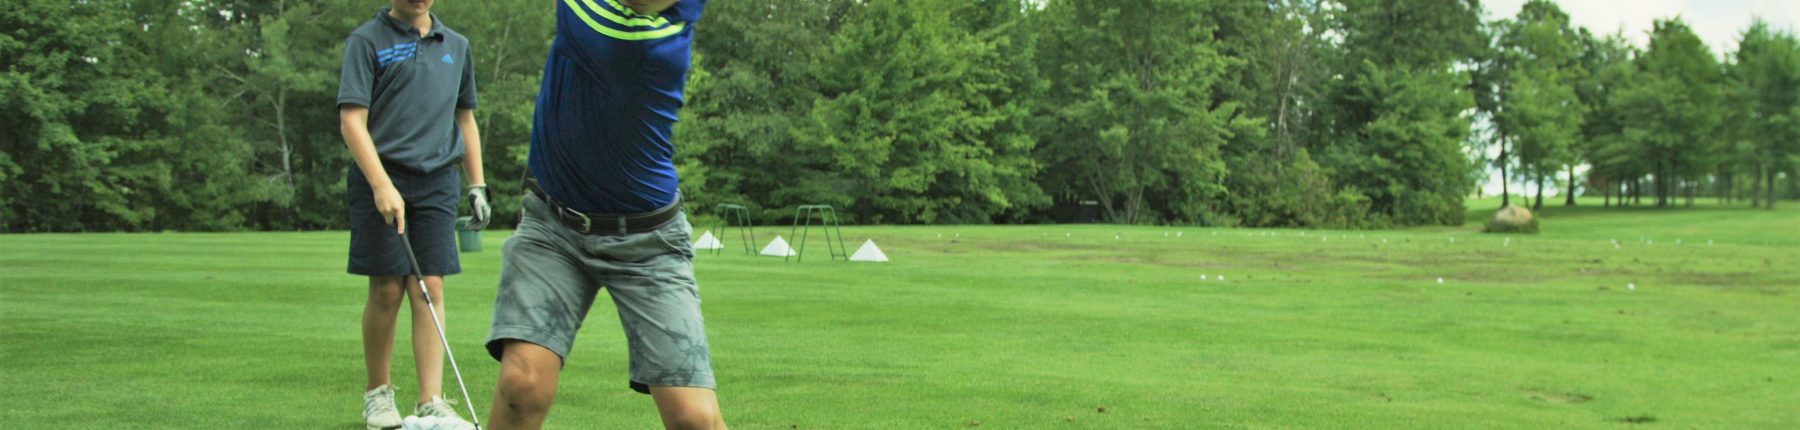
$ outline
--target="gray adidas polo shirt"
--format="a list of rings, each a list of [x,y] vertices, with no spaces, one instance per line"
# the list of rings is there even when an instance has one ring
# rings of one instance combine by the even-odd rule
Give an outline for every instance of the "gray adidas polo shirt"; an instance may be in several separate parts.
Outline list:
[[[454,164],[463,156],[464,144],[454,116],[457,109],[474,109],[478,102],[469,44],[466,38],[443,25],[434,14],[431,32],[422,38],[411,24],[388,16],[389,8],[382,8],[373,19],[353,31],[345,43],[338,100],[338,106],[352,105],[369,107],[368,127],[378,153],[383,161],[420,173],[430,173]]]

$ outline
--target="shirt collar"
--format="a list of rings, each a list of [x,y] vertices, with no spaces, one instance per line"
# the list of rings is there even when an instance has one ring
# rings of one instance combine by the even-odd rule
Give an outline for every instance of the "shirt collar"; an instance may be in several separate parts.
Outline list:
[[[418,35],[416,29],[412,24],[393,17],[389,14],[391,7],[383,7],[378,10],[376,18],[382,22],[391,29],[404,34],[411,35]],[[441,39],[444,27],[441,21],[435,14],[431,14],[432,27],[423,38],[428,39]]]

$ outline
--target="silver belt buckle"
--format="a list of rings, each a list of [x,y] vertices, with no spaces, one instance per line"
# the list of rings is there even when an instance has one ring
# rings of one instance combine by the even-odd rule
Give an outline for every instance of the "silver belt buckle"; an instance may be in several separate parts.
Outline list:
[[[563,210],[566,214],[572,214],[581,219],[581,233],[585,234],[591,232],[591,219],[586,214],[564,207]]]

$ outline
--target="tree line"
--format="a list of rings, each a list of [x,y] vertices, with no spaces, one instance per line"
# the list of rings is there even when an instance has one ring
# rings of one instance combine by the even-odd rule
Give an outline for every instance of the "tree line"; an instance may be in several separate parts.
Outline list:
[[[1705,195],[1765,208],[1795,195],[1800,151],[1800,42],[1760,22],[1743,31],[1737,51],[1717,56],[1678,17],[1657,21],[1645,47],[1575,26],[1553,1],[1530,1],[1516,16],[1489,22],[1476,0],[712,0],[698,31],[684,117],[676,130],[677,162],[689,208],[703,213],[720,203],[743,203],[765,222],[785,221],[795,204],[832,203],[848,221],[866,223],[1038,223],[1078,218],[1083,211],[1116,223],[1372,228],[1463,223],[1464,205],[1489,166],[1538,187],[1533,205],[1542,207],[1545,187],[1606,197],[1605,204],[1679,205]],[[385,2],[371,0],[14,0],[0,8],[0,229],[7,232],[343,229],[346,151],[338,134],[335,95],[343,39]],[[433,10],[474,45],[488,179],[500,220],[515,218],[538,83],[554,22],[548,3],[534,12],[515,2],[442,1]]]

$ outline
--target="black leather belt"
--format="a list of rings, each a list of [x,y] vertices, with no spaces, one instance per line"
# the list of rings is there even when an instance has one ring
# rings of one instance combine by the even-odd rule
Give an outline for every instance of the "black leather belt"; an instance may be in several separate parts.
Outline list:
[[[553,213],[564,225],[583,234],[615,234],[642,233],[656,230],[674,219],[680,212],[681,203],[679,193],[675,201],[664,207],[653,211],[639,214],[603,214],[585,213],[569,208],[547,195],[541,188],[535,179],[526,179],[526,188],[541,200],[547,203]]]

